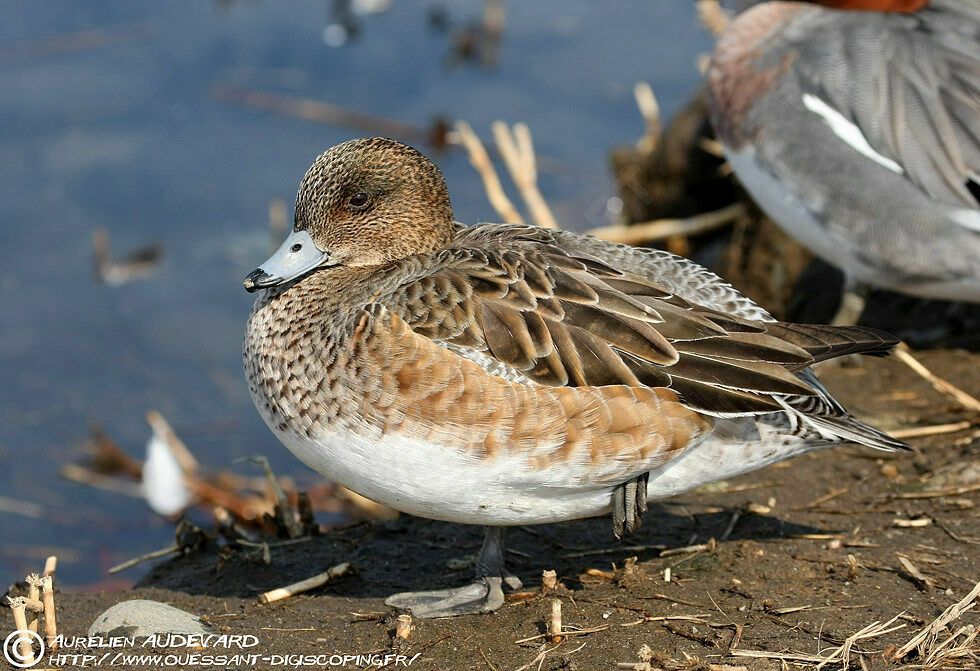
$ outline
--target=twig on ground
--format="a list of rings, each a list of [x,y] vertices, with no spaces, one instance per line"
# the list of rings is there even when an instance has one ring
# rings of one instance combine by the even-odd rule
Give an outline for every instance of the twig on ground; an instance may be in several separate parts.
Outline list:
[[[892,496],[896,499],[919,499],[936,498],[959,495],[970,492],[980,490],[980,484],[974,484],[952,489],[929,491],[899,493]]]
[[[40,603],[40,589],[42,586],[42,580],[40,576],[36,574],[29,574],[26,579],[29,588],[29,592],[27,598],[29,602],[34,602],[39,603],[41,607],[32,609],[35,613],[43,611],[43,603]],[[33,632],[37,633],[39,626],[39,618],[35,615],[29,623],[28,628]]]
[[[659,553],[659,557],[666,557],[681,554],[708,551],[713,551],[716,546],[716,541],[712,538],[707,543],[691,545],[683,547],[668,549],[664,550]]]
[[[181,551],[181,546],[178,542],[166,547],[127,560],[108,569],[108,574],[114,574],[143,562],[177,552]]]
[[[843,494],[848,492],[850,490],[850,486],[833,490],[827,494],[817,498],[804,506],[791,509],[795,511],[801,511],[816,507]]]
[[[914,651],[918,651],[919,657],[925,659],[930,648],[935,645],[942,630],[946,628],[949,623],[957,619],[964,613],[972,609],[976,605],[977,599],[980,595],[980,581],[973,588],[963,599],[947,608],[941,615],[921,630],[891,656],[893,660],[901,660]]]
[[[912,580],[918,589],[925,591],[934,584],[932,580],[926,576],[913,564],[909,558],[901,554],[896,553],[898,560],[901,565],[903,570]]]
[[[932,373],[912,355],[907,345],[901,343],[895,348],[894,353],[897,358],[930,383],[936,390],[957,402],[960,405],[974,412],[980,412],[980,401],[971,395]]]
[[[921,437],[956,432],[969,429],[975,425],[971,422],[965,420],[960,422],[927,426],[915,427],[893,430],[888,432],[892,437],[901,439],[908,438]]]
[[[344,562],[333,567],[327,571],[309,578],[280,588],[274,589],[259,595],[258,599],[259,603],[268,604],[319,587],[345,574],[351,567],[350,562]]]
[[[412,618],[411,614],[400,614],[396,621],[395,638],[396,642],[400,640],[404,640],[408,639],[413,629]]]
[[[542,573],[542,591],[552,591],[557,589],[558,584],[556,571],[552,570],[544,570]]]
[[[45,636],[47,648],[51,651],[57,650],[57,630],[53,583],[54,577],[53,572],[49,575],[45,569],[45,574],[42,578],[42,597],[44,605]]]
[[[20,631],[24,631],[28,630],[28,625],[26,617],[26,599],[23,597],[12,598],[8,597],[8,604],[13,613],[14,625],[16,630]],[[30,637],[25,635],[18,637],[15,646],[16,646],[15,655],[19,663],[26,667],[32,666],[35,662],[35,658]]]
[[[560,599],[552,599],[551,606],[551,613],[550,618],[547,624],[547,634],[551,637],[551,643],[557,643],[561,641],[562,637],[562,605]]]

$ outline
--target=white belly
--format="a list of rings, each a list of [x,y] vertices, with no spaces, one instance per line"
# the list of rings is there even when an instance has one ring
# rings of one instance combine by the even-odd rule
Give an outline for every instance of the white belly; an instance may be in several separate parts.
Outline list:
[[[278,437],[299,459],[324,476],[372,500],[413,515],[454,522],[487,525],[515,525],[560,522],[605,514],[610,511],[612,490],[619,482],[590,482],[584,466],[564,463],[533,470],[525,460],[513,454],[484,458],[405,437],[370,440],[348,431],[329,434],[315,440],[293,433],[277,432]],[[748,472],[817,447],[797,438],[782,436],[776,429],[747,418],[718,419],[714,433],[669,462],[650,471],[647,499],[654,500],[677,495],[711,482]]]

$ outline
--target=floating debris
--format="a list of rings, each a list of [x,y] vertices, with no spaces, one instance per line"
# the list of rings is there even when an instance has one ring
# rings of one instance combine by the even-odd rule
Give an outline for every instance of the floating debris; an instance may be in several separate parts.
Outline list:
[[[110,286],[118,286],[136,280],[148,277],[156,273],[160,266],[163,254],[163,247],[158,242],[138,249],[119,260],[112,260],[110,234],[105,228],[98,228],[93,231],[92,236],[96,273],[98,280]]]

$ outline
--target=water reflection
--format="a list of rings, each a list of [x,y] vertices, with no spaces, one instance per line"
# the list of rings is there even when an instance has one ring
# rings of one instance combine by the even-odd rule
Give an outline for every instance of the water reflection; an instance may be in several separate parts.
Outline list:
[[[577,230],[604,223],[612,189],[606,163],[611,146],[631,142],[643,129],[631,93],[635,80],[651,81],[668,117],[699,80],[694,60],[711,42],[698,28],[689,0],[648,3],[557,1],[507,4],[505,29],[495,36],[483,1],[446,4],[443,30],[430,26],[439,5],[399,0],[383,13],[359,17],[360,37],[337,48],[325,46],[323,29],[335,17],[325,1],[192,3],[10,0],[0,27],[0,278],[0,518],[0,579],[16,580],[53,550],[59,554],[62,583],[89,584],[104,580],[107,566],[170,543],[174,527],[136,498],[67,481],[57,475],[58,466],[75,457],[91,423],[100,423],[123,448],[140,457],[150,433],[143,416],[152,407],[164,414],[201,462],[216,468],[244,455],[266,454],[276,469],[307,486],[320,481],[282,448],[256,415],[242,380],[239,343],[251,300],[239,282],[269,251],[268,208],[276,198],[290,203],[300,178],[317,152],[369,131],[313,122],[269,108],[238,105],[214,95],[219,84],[295,100],[310,100],[424,130],[423,146],[440,120],[466,119],[484,136],[495,118],[529,123],[539,155],[539,185],[563,226]],[[450,186],[458,219],[469,222],[494,219],[479,180],[460,151],[437,156]],[[92,281],[93,231],[105,229],[115,254],[102,257],[130,268],[155,259],[152,276],[116,285]],[[123,257],[156,242],[166,251]],[[480,67],[446,66],[473,57]]]

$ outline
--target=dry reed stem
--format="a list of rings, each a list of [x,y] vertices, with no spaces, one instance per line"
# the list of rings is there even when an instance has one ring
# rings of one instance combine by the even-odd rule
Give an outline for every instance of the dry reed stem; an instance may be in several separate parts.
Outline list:
[[[906,574],[911,577],[917,588],[924,591],[933,585],[933,581],[922,573],[911,561],[910,559],[903,555],[897,554],[898,560]]]
[[[293,513],[293,510],[283,489],[265,456],[259,455],[248,460],[260,465],[266,477],[267,484],[275,498],[274,515],[279,522],[286,531],[289,539],[301,538],[304,534],[300,524]]]
[[[48,648],[52,651],[57,649],[56,641],[57,637],[57,630],[53,583],[54,577],[52,567],[52,574],[48,575],[46,566],[45,574],[42,578],[42,597],[44,605],[45,637]]]
[[[396,624],[395,637],[396,641],[401,640],[408,639],[413,629],[412,620],[412,616],[409,614],[402,614],[397,617]]]
[[[108,569],[108,574],[114,574],[143,562],[177,552],[181,550],[180,544],[175,543],[167,547],[144,554],[127,560]]]
[[[514,223],[521,224],[525,223],[523,218],[505,193],[492,162],[482,142],[466,121],[457,121],[455,128],[459,141],[467,151],[470,163],[480,176],[483,182],[490,204],[504,223]]]
[[[26,617],[26,606],[24,597],[18,597],[13,599],[8,596],[8,602],[13,614],[15,629],[21,631],[28,630],[28,625]],[[17,640],[19,658],[25,666],[30,666],[34,664],[35,659],[32,646],[29,638],[24,637]]]
[[[907,345],[901,343],[895,348],[894,353],[897,358],[930,383],[935,389],[971,411],[980,413],[980,401],[971,395],[932,373],[912,355]]]
[[[351,567],[350,562],[344,562],[333,567],[327,571],[309,578],[280,588],[274,589],[259,595],[258,599],[260,603],[267,604],[319,587],[345,574]]]
[[[720,4],[719,0],[697,0],[696,6],[698,15],[701,22],[716,39],[725,30],[730,20],[729,14]]]
[[[891,656],[893,660],[901,660],[914,650],[918,651],[920,658],[926,659],[928,650],[935,645],[940,632],[951,622],[974,607],[977,599],[980,595],[980,582],[978,582],[968,594],[961,600],[948,608],[932,622],[921,630]]]
[[[635,83],[633,91],[635,100],[645,123],[644,133],[636,145],[637,150],[647,155],[651,154],[659,146],[662,136],[662,119],[659,104],[651,87],[648,83],[643,81]]]
[[[40,599],[41,577],[36,574],[29,574],[26,579],[29,589],[27,597],[28,601],[40,603]],[[39,618],[35,616],[29,621],[28,628],[37,634],[39,627]],[[44,609],[42,603],[40,608],[34,611],[39,612]]]
[[[629,225],[613,225],[598,227],[586,231],[586,233],[603,240],[636,246],[680,235],[693,235],[719,228],[746,214],[746,206],[742,203],[735,203],[714,211],[704,213],[681,219],[663,219]]]
[[[560,599],[553,599],[551,603],[551,614],[550,619],[547,625],[547,632],[551,639],[551,643],[558,643],[562,637],[562,605]]]
[[[546,591],[552,591],[556,589],[558,584],[557,581],[557,573],[553,570],[544,570],[542,573],[542,589]]]
[[[555,219],[537,185],[537,170],[532,138],[528,126],[523,123],[515,124],[512,130],[504,121],[495,121],[491,127],[498,149],[514,184],[518,189],[536,225],[547,228],[559,228]]]
[[[964,421],[952,423],[893,430],[888,432],[892,437],[902,439],[906,438],[921,437],[956,432],[969,429],[973,426],[972,422],[964,420]]]
[[[882,625],[877,620],[850,636],[839,646],[828,655],[816,666],[815,671],[818,671],[829,663],[840,662],[844,671],[846,671],[849,665],[851,652],[855,643],[859,641],[878,637],[891,632],[905,628],[905,623],[893,627],[891,626],[900,616],[896,616]]]

